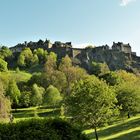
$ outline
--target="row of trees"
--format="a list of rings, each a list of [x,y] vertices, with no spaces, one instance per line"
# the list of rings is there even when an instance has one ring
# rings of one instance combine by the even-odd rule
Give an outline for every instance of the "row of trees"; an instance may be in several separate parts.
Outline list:
[[[35,106],[39,106],[44,104],[45,105],[55,105],[61,101],[62,99],[62,98],[58,89],[51,85],[45,89],[46,88],[41,87],[36,84],[34,84],[29,88],[24,91],[20,91],[20,90],[17,85],[15,81],[10,81],[6,91],[5,94],[5,96],[9,98],[12,106],[12,108],[25,107]]]

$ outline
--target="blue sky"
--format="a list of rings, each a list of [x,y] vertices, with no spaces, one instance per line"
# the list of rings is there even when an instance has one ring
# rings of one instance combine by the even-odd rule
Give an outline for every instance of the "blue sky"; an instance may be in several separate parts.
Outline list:
[[[82,44],[89,44],[100,45],[107,44],[112,45],[113,41],[117,42],[120,41],[126,43],[130,43],[134,52],[135,50],[140,56],[140,0],[0,0],[0,44],[12,46],[20,42],[29,41],[31,40],[34,41],[41,39],[45,40],[47,38],[53,41],[59,40],[63,42],[68,41],[72,41],[73,45]]]

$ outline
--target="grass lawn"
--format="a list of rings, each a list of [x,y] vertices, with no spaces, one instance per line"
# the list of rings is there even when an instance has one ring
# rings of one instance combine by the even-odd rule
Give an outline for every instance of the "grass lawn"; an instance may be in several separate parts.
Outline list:
[[[15,123],[17,121],[19,121],[25,119],[30,119],[36,117],[42,118],[46,117],[44,118],[49,117],[47,118],[54,117],[59,117],[60,115],[60,110],[59,108],[53,109],[50,107],[46,107],[42,106],[44,107],[34,107],[19,109],[14,110],[14,108],[12,111],[14,118]]]
[[[140,115],[138,115],[129,119],[121,120],[112,125],[102,128],[98,129],[98,132],[99,140],[140,140]],[[25,119],[30,119],[36,117],[40,118],[40,119],[45,117],[46,118],[60,117],[60,108],[56,108],[54,111],[51,107],[40,106],[42,107],[33,107],[20,109],[14,110],[12,110],[14,117],[14,122],[19,121]],[[94,131],[95,130],[87,130],[83,131],[92,139],[90,140],[95,140]]]
[[[140,140],[140,115],[133,117],[129,119],[123,120],[120,122],[110,126],[103,128],[99,129],[98,132],[99,140]],[[92,139],[90,140],[95,140],[95,137],[93,132],[95,131],[93,130],[86,130],[85,133]]]
[[[15,72],[17,71],[8,71],[6,72],[0,72],[0,78],[5,81],[6,80],[14,79],[14,80],[18,82],[23,81],[27,81],[31,78],[31,74],[23,71]]]

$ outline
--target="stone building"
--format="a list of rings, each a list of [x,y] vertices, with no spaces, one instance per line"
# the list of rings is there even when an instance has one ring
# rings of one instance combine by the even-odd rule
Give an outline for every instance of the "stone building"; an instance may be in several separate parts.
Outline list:
[[[129,43],[127,44],[123,44],[122,42],[118,42],[118,43],[113,42],[112,50],[114,50],[122,52],[131,54],[132,53],[130,44]]]

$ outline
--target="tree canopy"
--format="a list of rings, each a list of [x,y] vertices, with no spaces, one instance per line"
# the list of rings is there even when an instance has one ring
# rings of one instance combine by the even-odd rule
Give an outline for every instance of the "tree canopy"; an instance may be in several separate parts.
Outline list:
[[[72,92],[65,100],[66,111],[69,116],[72,116],[72,119],[75,121],[80,123],[84,126],[86,126],[90,128],[94,128],[95,130],[96,138],[98,139],[97,137],[96,128],[100,126],[109,121],[111,116],[113,117],[114,115],[118,113],[118,109],[116,107],[117,100],[116,97],[114,90],[110,88],[109,87],[104,81],[101,81],[97,78],[93,76],[91,76],[74,84],[72,91]]]

